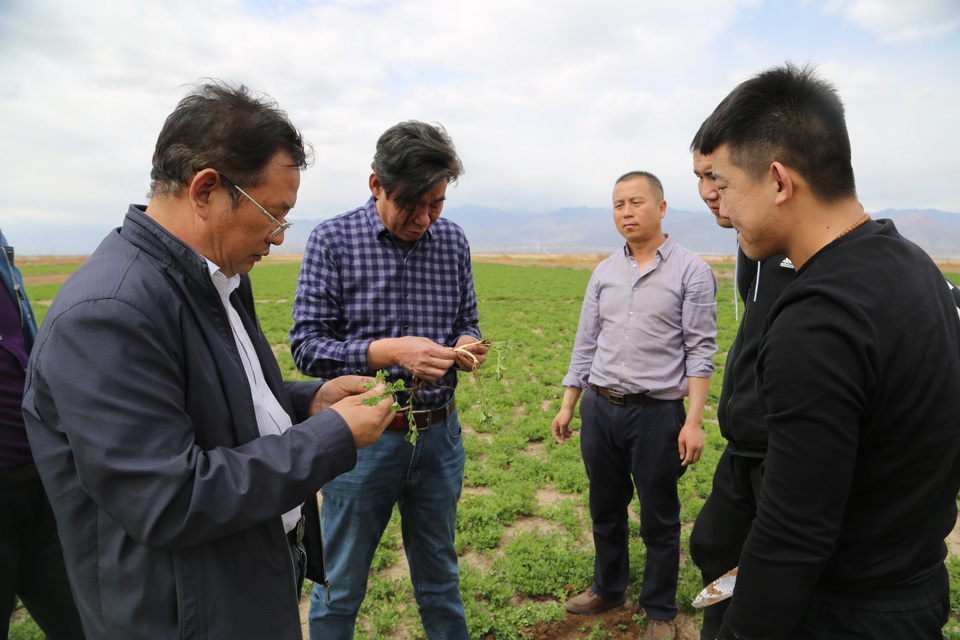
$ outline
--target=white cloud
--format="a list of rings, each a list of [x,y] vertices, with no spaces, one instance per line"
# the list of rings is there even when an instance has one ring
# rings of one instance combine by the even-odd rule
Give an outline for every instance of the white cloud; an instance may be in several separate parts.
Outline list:
[[[817,62],[847,103],[860,190],[868,207],[934,207],[957,210],[955,194],[941,177],[960,138],[949,118],[960,96],[960,81],[953,66],[960,52],[955,29],[940,36],[934,50],[902,40],[890,45],[891,34],[951,24],[957,13],[954,2],[883,3],[866,1],[773,3],[748,0],[717,5],[708,1],[556,0],[501,0],[307,1],[183,0],[62,2],[57,0],[7,0],[0,22],[0,224],[10,219],[119,222],[128,202],[142,202],[148,186],[150,157],[160,125],[190,84],[203,76],[238,81],[273,95],[316,148],[316,164],[304,177],[295,217],[324,218],[362,203],[376,137],[391,124],[411,118],[444,123],[460,149],[467,172],[450,196],[453,203],[536,211],[607,204],[611,182],[624,171],[643,167],[662,177],[671,207],[699,210],[686,147],[700,122],[737,82],[787,58]],[[849,27],[878,35],[873,44],[848,46],[841,37],[808,38],[808,33],[850,35]]]
[[[954,0],[831,0],[823,8],[829,13],[840,12],[844,17],[858,27],[873,32],[880,41],[891,43],[904,43],[915,42],[942,37],[957,31],[960,26],[960,3]]]

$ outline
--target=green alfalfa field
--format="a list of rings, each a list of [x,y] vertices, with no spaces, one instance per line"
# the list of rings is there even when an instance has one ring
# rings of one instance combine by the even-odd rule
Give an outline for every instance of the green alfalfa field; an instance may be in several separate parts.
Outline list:
[[[497,378],[492,361],[476,375],[460,373],[458,401],[467,457],[463,495],[459,506],[456,545],[461,558],[462,592],[472,639],[564,640],[575,638],[637,638],[646,621],[635,601],[644,564],[644,549],[639,537],[638,501],[631,506],[631,586],[627,605],[594,618],[565,614],[564,601],[589,586],[592,570],[592,547],[587,501],[588,488],[577,440],[558,446],[550,436],[550,422],[559,408],[563,389],[560,384],[567,367],[583,294],[592,268],[603,256],[498,256],[476,257],[473,264],[483,334],[501,346],[502,377]],[[689,604],[701,588],[699,575],[687,554],[690,527],[711,487],[713,469],[724,446],[716,425],[716,410],[725,356],[736,331],[732,265],[729,260],[712,263],[718,278],[718,354],[705,414],[706,447],[702,459],[681,478],[682,559],[679,592],[681,633],[689,640],[697,638],[701,614]],[[357,631],[357,638],[423,638],[402,547],[396,512],[377,551]],[[287,379],[302,379],[291,358],[287,336],[300,258],[288,257],[264,261],[251,272],[261,324]],[[50,265],[38,260],[20,266],[28,281],[27,290],[40,320],[63,279],[77,264]],[[960,536],[949,557],[952,615],[943,632],[946,639],[960,639]],[[16,612],[10,638],[43,637],[23,610]],[[308,600],[305,594],[302,609],[305,618]],[[960,284],[960,273],[947,274]]]

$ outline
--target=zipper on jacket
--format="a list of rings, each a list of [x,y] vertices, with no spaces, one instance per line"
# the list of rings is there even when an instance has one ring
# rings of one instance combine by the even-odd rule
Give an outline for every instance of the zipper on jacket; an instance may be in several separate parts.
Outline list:
[[[21,327],[26,326],[27,318],[27,314],[26,309],[27,301],[25,292],[18,282],[14,282],[14,291],[17,298],[21,319]]]

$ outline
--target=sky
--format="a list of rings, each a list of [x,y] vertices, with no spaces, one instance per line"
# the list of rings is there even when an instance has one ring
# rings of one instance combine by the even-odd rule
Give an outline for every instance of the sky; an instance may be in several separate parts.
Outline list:
[[[289,219],[324,219],[364,204],[375,141],[388,126],[410,119],[441,123],[453,138],[467,171],[448,193],[447,209],[468,205],[536,215],[567,207],[608,206],[615,178],[630,170],[648,170],[662,178],[669,207],[690,212],[701,210],[688,148],[693,134],[717,104],[737,83],[781,62],[817,65],[820,75],[834,84],[845,104],[859,195],[866,210],[933,209],[960,212],[957,177],[952,171],[960,141],[960,3],[956,0],[590,0],[204,0],[0,0],[0,227],[21,253],[57,253],[56,233],[82,226],[118,227],[129,203],[146,203],[153,146],[165,118],[196,81],[210,77],[243,84],[274,97],[314,148],[316,162],[303,175],[298,204]]]

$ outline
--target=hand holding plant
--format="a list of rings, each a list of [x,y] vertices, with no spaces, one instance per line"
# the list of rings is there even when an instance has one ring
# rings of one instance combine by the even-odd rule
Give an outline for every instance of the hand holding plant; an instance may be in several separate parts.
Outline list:
[[[316,392],[311,403],[310,415],[314,415],[330,407],[345,398],[363,393],[374,386],[368,384],[372,379],[364,376],[344,375],[327,381]]]
[[[364,389],[372,389],[381,384],[384,385],[384,391],[377,396],[364,399],[363,404],[369,406],[375,406],[382,402],[385,398],[405,389],[405,383],[403,379],[399,379],[393,382],[388,382],[386,379],[387,374],[385,370],[381,370],[376,373],[375,378],[362,385]],[[395,398],[389,410],[395,412],[402,409]]]
[[[358,449],[368,446],[378,440],[394,416],[391,410],[391,395],[385,391],[388,386],[383,380],[367,379],[357,387],[358,393],[348,395],[329,408],[340,415],[353,435],[355,444]]]
[[[456,361],[460,369],[469,372],[476,371],[484,362],[491,343],[489,340],[480,340],[468,335],[464,335],[457,341],[457,345],[453,349]]]

